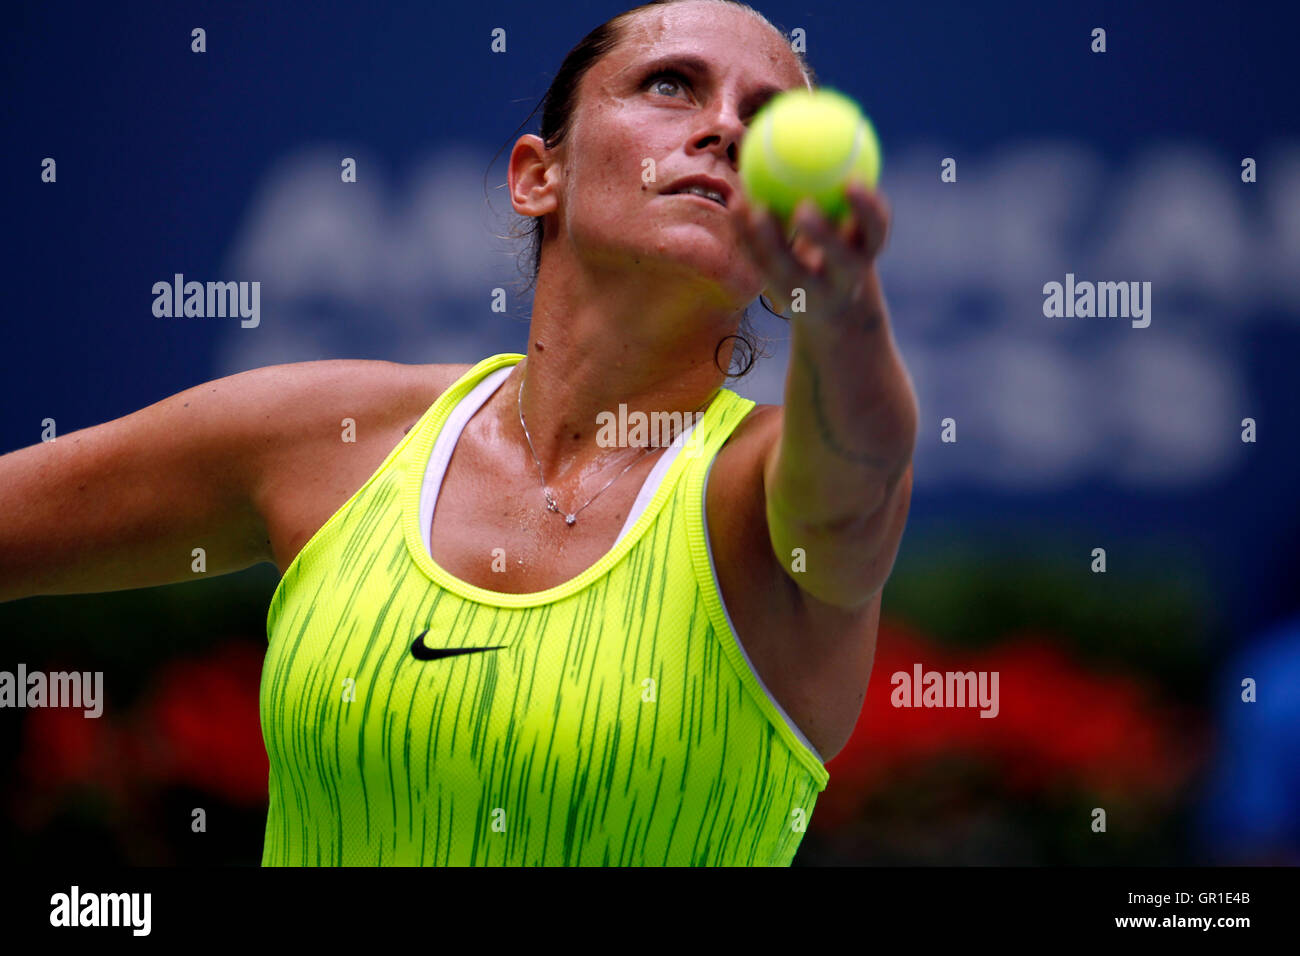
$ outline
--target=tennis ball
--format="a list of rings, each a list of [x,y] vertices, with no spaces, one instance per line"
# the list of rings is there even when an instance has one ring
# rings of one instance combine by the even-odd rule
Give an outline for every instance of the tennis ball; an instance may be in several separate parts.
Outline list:
[[[750,200],[767,207],[786,221],[802,198],[809,196],[830,219],[839,220],[851,210],[843,188],[849,179],[860,179],[870,188],[875,188],[881,164],[879,141],[871,124],[853,99],[832,89],[794,89],[781,92],[766,103],[755,116],[742,143],[738,175]]]

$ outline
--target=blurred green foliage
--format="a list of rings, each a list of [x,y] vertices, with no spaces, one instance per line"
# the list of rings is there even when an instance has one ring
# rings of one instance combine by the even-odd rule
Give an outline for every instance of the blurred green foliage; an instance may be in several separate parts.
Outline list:
[[[984,650],[1019,634],[1036,633],[1058,640],[1078,659],[1094,670],[1117,669],[1148,674],[1173,697],[1184,701],[1200,698],[1209,649],[1224,624],[1214,603],[1214,589],[1207,573],[1193,558],[1200,548],[1184,547],[1171,539],[1106,541],[1107,571],[1092,572],[1091,545],[1080,544],[1080,536],[1042,529],[1003,530],[997,535],[974,537],[965,528],[961,539],[908,539],[884,591],[882,613],[950,646]]]

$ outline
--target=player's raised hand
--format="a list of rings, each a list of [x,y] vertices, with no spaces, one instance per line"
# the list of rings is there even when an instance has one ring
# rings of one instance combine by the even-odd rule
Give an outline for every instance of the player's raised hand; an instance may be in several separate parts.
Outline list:
[[[748,201],[739,191],[731,200],[740,240],[765,277],[764,293],[779,313],[787,314],[797,289],[804,289],[806,313],[818,320],[858,319],[876,310],[873,292],[876,282],[874,263],[885,242],[890,222],[890,208],[878,190],[872,190],[857,182],[850,182],[845,189],[852,210],[839,225],[829,220],[810,199],[801,201],[786,229],[774,212]]]

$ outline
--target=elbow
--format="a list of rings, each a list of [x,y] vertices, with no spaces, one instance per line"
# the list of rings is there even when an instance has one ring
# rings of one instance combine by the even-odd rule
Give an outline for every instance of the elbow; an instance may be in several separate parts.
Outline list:
[[[893,570],[910,506],[911,470],[910,465],[886,496],[884,504],[871,512],[866,510],[810,521],[782,514],[769,503],[768,526],[770,543],[788,577],[805,593],[821,602],[848,610],[860,609],[878,595]]]

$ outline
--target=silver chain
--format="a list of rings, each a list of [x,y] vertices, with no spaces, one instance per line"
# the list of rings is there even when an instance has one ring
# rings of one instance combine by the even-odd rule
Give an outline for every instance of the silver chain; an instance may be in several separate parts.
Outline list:
[[[526,376],[526,369],[521,378],[517,399],[517,407],[522,428],[538,470],[539,478],[547,505],[547,509],[558,514],[563,514],[567,525],[571,526],[576,522],[577,516],[583,510],[644,457],[654,450],[656,446],[649,446],[574,512],[563,512],[547,487],[542,465],[535,451],[522,411],[522,392]],[[697,412],[707,404],[709,399],[693,410]]]

